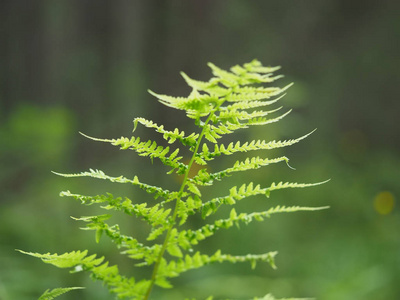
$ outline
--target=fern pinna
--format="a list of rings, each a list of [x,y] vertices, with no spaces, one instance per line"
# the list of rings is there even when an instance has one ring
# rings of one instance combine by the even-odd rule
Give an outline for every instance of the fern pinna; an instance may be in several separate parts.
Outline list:
[[[247,224],[255,220],[262,221],[273,214],[287,212],[320,210],[327,207],[275,206],[264,211],[251,213],[237,212],[233,207],[228,215],[211,222],[207,221],[207,217],[217,212],[222,206],[234,206],[236,202],[255,195],[270,197],[270,192],[281,189],[311,187],[322,183],[311,184],[283,182],[263,186],[249,182],[230,188],[224,195],[209,199],[203,199],[201,190],[203,186],[210,186],[234,173],[257,169],[278,162],[288,162],[288,157],[263,158],[259,156],[250,156],[242,161],[236,161],[231,167],[212,173],[207,167],[208,162],[225,155],[231,155],[238,152],[252,152],[256,150],[266,150],[290,146],[307,137],[310,133],[296,139],[280,141],[257,140],[224,144],[221,140],[224,136],[252,126],[261,126],[276,122],[285,117],[290,111],[272,117],[279,109],[267,109],[282,97],[290,85],[281,88],[263,86],[283,77],[272,75],[280,67],[264,67],[259,61],[255,60],[242,66],[236,65],[228,71],[223,70],[212,64],[208,64],[214,76],[207,82],[195,80],[182,73],[183,77],[192,90],[188,97],[174,97],[150,92],[164,105],[180,110],[184,110],[189,118],[193,119],[199,131],[188,134],[178,128],[170,131],[152,121],[138,117],[134,121],[134,129],[140,125],[153,129],[160,134],[167,143],[174,144],[173,151],[169,146],[164,147],[151,140],[143,140],[137,136],[112,139],[101,139],[85,136],[93,140],[109,143],[122,149],[134,150],[139,156],[147,156],[152,160],[157,159],[170,168],[168,174],[178,174],[183,177],[180,188],[174,191],[142,182],[138,177],[110,176],[99,170],[91,170],[76,174],[55,174],[67,177],[90,177],[137,186],[155,198],[156,202],[133,203],[129,198],[117,198],[110,194],[91,196],[76,194],[69,191],[61,192],[61,196],[72,197],[86,205],[99,204],[102,209],[120,211],[138,218],[149,224],[151,229],[146,241],[140,241],[133,237],[122,234],[117,224],[109,225],[107,221],[109,214],[78,218],[76,219],[86,223],[86,229],[96,231],[96,242],[103,235],[108,236],[125,255],[136,261],[135,267],[152,267],[151,278],[138,280],[121,275],[116,265],[110,266],[104,257],[99,257],[86,251],[74,251],[62,254],[42,254],[25,252],[57,267],[89,272],[94,279],[102,281],[119,299],[149,300],[154,285],[164,288],[172,288],[170,278],[177,277],[182,273],[212,263],[233,262],[249,262],[254,269],[257,262],[265,262],[275,269],[274,258],[277,252],[236,256],[223,253],[219,250],[211,255],[193,251],[193,247],[219,230],[243,223]],[[200,214],[205,221],[204,225],[196,229],[190,229],[184,226],[190,216]],[[192,155],[185,160],[181,155],[183,146],[187,148]],[[275,299],[269,294],[261,298],[253,299]],[[196,174],[192,175],[191,169],[196,169]]]

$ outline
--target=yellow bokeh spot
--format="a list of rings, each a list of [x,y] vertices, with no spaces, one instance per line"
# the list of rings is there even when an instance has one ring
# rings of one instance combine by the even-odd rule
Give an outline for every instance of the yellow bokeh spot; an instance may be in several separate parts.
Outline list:
[[[376,195],[374,199],[374,208],[378,213],[382,215],[386,215],[392,212],[394,208],[395,202],[394,196],[391,192],[387,191],[383,191]]]

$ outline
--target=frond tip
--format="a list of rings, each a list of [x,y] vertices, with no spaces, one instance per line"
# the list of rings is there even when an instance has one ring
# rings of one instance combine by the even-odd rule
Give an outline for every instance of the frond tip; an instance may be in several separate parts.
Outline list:
[[[69,287],[65,288],[56,288],[51,290],[47,289],[38,299],[39,300],[51,300],[61,295],[70,291],[80,289],[84,289],[84,287]]]

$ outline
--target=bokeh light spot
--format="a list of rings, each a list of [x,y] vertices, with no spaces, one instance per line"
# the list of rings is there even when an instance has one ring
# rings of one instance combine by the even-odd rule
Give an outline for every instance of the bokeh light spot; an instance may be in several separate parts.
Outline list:
[[[382,215],[386,215],[392,212],[394,208],[395,202],[394,196],[391,192],[387,191],[383,191],[376,195],[374,199],[374,208],[378,213]]]

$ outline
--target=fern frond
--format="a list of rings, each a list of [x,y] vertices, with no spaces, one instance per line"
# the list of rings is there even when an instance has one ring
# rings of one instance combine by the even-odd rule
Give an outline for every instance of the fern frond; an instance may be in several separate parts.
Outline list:
[[[182,199],[177,207],[177,215],[181,220],[178,225],[183,225],[186,221],[189,215],[193,215],[200,208],[202,204],[202,201],[199,195],[194,194],[190,196],[188,196],[186,200]]]
[[[189,86],[196,90],[201,91],[206,91],[216,85],[216,83],[211,81],[207,82],[191,79],[186,73],[182,72],[180,72],[181,75]]]
[[[248,158],[244,161],[236,161],[234,165],[230,168],[228,168],[222,171],[214,173],[209,173],[204,170],[206,169],[201,169],[198,174],[191,180],[198,185],[212,185],[215,180],[220,181],[231,173],[242,171],[252,170],[260,168],[274,163],[278,163],[284,161],[288,164],[289,160],[286,156],[284,156],[272,159],[264,159],[257,156],[257,157]]]
[[[261,188],[259,184],[255,186],[251,182],[248,184],[242,184],[238,191],[236,186],[232,187],[229,191],[229,195],[227,196],[214,198],[202,204],[201,209],[202,213],[202,217],[204,218],[216,212],[221,205],[234,205],[236,202],[248,197],[263,194],[265,195],[267,189]]]
[[[98,243],[102,235],[104,234],[110,238],[115,245],[119,248],[123,248],[127,249],[120,253],[126,254],[129,258],[137,260],[144,259],[145,265],[149,265],[153,264],[159,253],[161,249],[161,245],[155,244],[152,246],[146,246],[135,239],[129,236],[124,235],[120,233],[120,229],[118,225],[109,226],[108,224],[103,221],[107,220],[110,216],[108,215],[102,215],[98,216],[93,216],[77,218],[72,218],[79,221],[83,221],[87,223],[86,227],[80,229],[87,230],[96,230],[96,242]],[[144,264],[138,264],[140,266]]]
[[[194,184],[192,180],[189,180],[187,183],[187,190],[193,194],[197,196],[201,197],[201,193],[197,186]]]
[[[240,143],[242,142],[231,143],[226,146],[224,144],[216,145],[214,147],[214,151],[210,152],[207,146],[203,147],[202,152],[198,155],[203,157],[207,160],[212,160],[213,158],[222,154],[226,155],[230,155],[237,152],[244,152],[256,150],[268,150],[290,146],[299,142],[307,137],[313,133],[316,129],[309,133],[296,139],[285,140],[281,141],[275,141],[275,140],[268,142],[264,140],[254,140],[250,142]]]
[[[289,114],[290,114],[292,110],[290,110],[285,113],[275,118],[270,119],[263,117],[257,117],[250,119],[249,120],[249,121],[245,123],[246,125],[255,126],[265,125],[277,122],[284,118],[285,117]]]
[[[261,73],[272,73],[280,69],[281,68],[280,66],[272,67],[268,67],[262,66],[261,62],[256,59],[254,59],[249,63],[245,63],[244,66],[245,69],[250,72]]]
[[[250,300],[316,300],[313,298],[280,298],[278,299],[272,296],[272,294],[268,294],[261,298],[259,297],[255,297],[251,299],[247,299]],[[211,295],[210,297],[208,297],[204,300],[213,300],[213,298]],[[196,300],[196,298],[187,298],[184,300]],[[232,299],[224,299],[227,300],[234,300]]]
[[[208,65],[211,69],[214,76],[218,78],[220,83],[229,88],[232,87],[236,86],[241,83],[241,78],[235,74],[221,69],[212,63],[208,63]]]
[[[244,124],[239,123],[239,122],[235,124],[230,122],[235,120],[225,120],[224,124],[217,121],[218,125],[207,124],[204,128],[204,134],[206,139],[213,144],[217,144],[218,142],[217,140],[221,138],[225,135],[230,134],[239,129],[248,128],[248,126]],[[203,153],[205,153],[204,148],[205,147],[209,148],[205,142],[202,146],[203,148],[203,152],[195,153],[195,159],[200,161],[199,165],[207,165],[205,159],[208,159],[207,155],[203,157]],[[206,151],[208,153],[210,152]]]
[[[220,124],[217,126],[212,125],[208,125],[210,129],[211,132],[214,132],[219,135],[224,135],[232,133],[238,129],[245,128],[247,127],[240,124],[235,124],[228,122],[224,123],[226,124]]]
[[[316,300],[313,298],[278,298],[280,299],[275,298],[272,294],[268,294],[263,297],[261,298],[256,297],[251,300]]]
[[[252,102],[260,100],[269,99],[272,97],[279,95],[285,92],[289,88],[294,84],[289,84],[282,88],[266,88],[245,86],[235,87],[232,93],[226,96],[226,100],[229,102]],[[284,95],[276,99],[268,101],[265,101],[264,105],[269,105],[274,103],[284,96]]]
[[[188,111],[189,112],[188,116],[192,118],[196,118],[208,115],[214,108],[219,102],[217,97],[207,94],[193,93],[188,97],[174,97],[165,95],[157,94],[151,91],[148,92],[157,98],[161,103],[165,105],[176,109]]]
[[[184,257],[177,260],[172,260],[168,262],[164,258],[160,266],[158,276],[164,280],[167,278],[177,277],[182,273],[190,270],[199,268],[205,265],[216,263],[231,262],[229,263],[246,262],[250,262],[252,268],[255,268],[257,262],[267,262],[274,269],[276,268],[275,264],[274,259],[277,253],[276,251],[262,254],[259,255],[249,254],[241,256],[236,256],[228,254],[222,254],[220,250],[219,250],[210,256],[197,252],[193,255],[186,254]]]
[[[220,139],[222,136],[217,133],[218,132],[212,130],[212,127],[208,125],[203,128],[204,136],[208,141],[215,144],[217,143],[217,139]]]
[[[120,299],[148,300],[154,284],[164,288],[172,288],[170,279],[184,272],[213,263],[232,262],[249,262],[254,269],[257,262],[268,262],[272,268],[276,268],[274,260],[277,251],[258,255],[250,254],[239,256],[217,252],[207,255],[195,250],[195,246],[221,229],[226,229],[255,221],[262,221],[274,214],[324,209],[328,207],[276,206],[258,212],[238,213],[232,207],[228,217],[218,218],[208,224],[197,225],[197,229],[182,229],[189,216],[199,214],[204,218],[216,212],[223,205],[232,205],[245,198],[261,195],[268,198],[271,192],[279,189],[311,187],[325,182],[311,183],[281,182],[262,187],[258,184],[249,183],[231,187],[227,196],[202,199],[201,186],[208,186],[236,172],[254,170],[270,164],[289,161],[288,157],[264,158],[252,155],[221,170],[213,171],[207,166],[209,161],[219,156],[258,150],[267,150],[294,145],[308,136],[313,132],[295,139],[276,141],[255,140],[246,142],[221,143],[221,138],[238,130],[278,122],[291,111],[270,116],[282,108],[270,106],[281,99],[292,84],[281,87],[265,86],[284,76],[274,74],[280,67],[264,67],[257,59],[252,62],[224,70],[209,62],[213,77],[207,81],[194,80],[182,72],[182,77],[192,89],[187,97],[174,97],[148,91],[163,105],[183,111],[193,120],[199,131],[188,134],[178,128],[168,130],[153,121],[140,117],[133,120],[133,132],[139,124],[161,134],[167,146],[162,146],[154,140],[143,140],[138,136],[103,139],[82,135],[92,140],[109,143],[123,150],[130,149],[140,156],[158,160],[170,169],[167,174],[183,175],[179,189],[171,191],[158,186],[140,182],[138,177],[110,176],[99,170],[70,174],[53,173],[66,177],[88,177],[137,186],[155,198],[163,198],[158,203],[150,204],[142,200],[138,204],[126,197],[115,197],[109,193],[92,196],[74,194],[69,191],[60,192],[61,196],[71,197],[86,205],[98,205],[107,212],[120,211],[148,224],[146,243],[142,243],[136,238],[123,234],[118,224],[109,224],[110,213],[72,218],[85,223],[82,230],[94,231],[97,243],[104,236],[110,239],[123,254],[134,260],[134,267],[152,266],[151,277],[139,281],[120,275],[117,265],[111,267],[104,257],[89,255],[87,250],[69,252],[62,254],[42,254],[20,251],[61,268],[72,268],[73,272],[86,271],[95,279],[101,281]],[[46,290],[41,298],[49,299],[74,288]],[[269,294],[254,300],[276,300]],[[184,161],[180,153],[190,153]],[[160,243],[154,240],[162,236]]]
[[[47,253],[48,254],[43,254],[21,251],[23,250],[17,250],[23,253],[35,257],[40,258],[43,262],[54,265],[60,268],[74,268],[74,272],[86,271],[90,272],[93,279],[99,280],[109,287],[110,291],[122,299],[126,298],[141,299],[143,296],[150,283],[150,280],[142,280],[138,282],[135,282],[134,278],[128,278],[120,275],[117,265],[112,266],[108,266],[108,262],[103,263],[104,257],[96,258],[96,255],[87,256],[87,250],[83,251],[74,251],[65,253],[60,255]]]
[[[112,182],[121,183],[129,183],[136,186],[150,194],[155,194],[154,197],[162,197],[166,199],[170,199],[176,197],[176,193],[171,193],[171,192],[160,187],[150,185],[146,184],[140,182],[136,175],[133,180],[127,178],[123,176],[114,177],[106,175],[103,171],[97,170],[89,169],[89,172],[85,172],[70,174],[66,174],[55,172],[51,172],[57,175],[64,177],[89,177],[99,179],[108,180]]]
[[[206,300],[213,300],[213,296],[210,296],[205,299]],[[196,298],[192,298],[188,299],[190,298],[185,298],[185,300],[198,300]]]
[[[112,210],[122,211],[129,215],[135,215],[142,218],[143,220],[147,222],[153,227],[161,225],[167,228],[170,223],[169,216],[171,212],[171,209],[165,209],[158,203],[151,207],[147,207],[148,203],[133,204],[131,200],[126,197],[123,199],[120,197],[115,198],[112,194],[108,193],[105,195],[88,196],[77,194],[73,194],[69,191],[64,191],[59,194],[62,196],[72,197],[77,200],[81,201],[81,203],[86,205],[99,204],[105,203],[108,204],[100,207],[107,210]]]
[[[201,241],[211,236],[220,229],[227,229],[235,225],[238,226],[241,221],[247,225],[254,220],[259,221],[264,221],[264,218],[269,218],[272,214],[283,213],[295,212],[304,211],[315,211],[319,210],[328,209],[328,206],[320,207],[312,207],[290,206],[288,207],[282,206],[271,207],[268,211],[249,213],[243,213],[237,214],[234,208],[231,210],[229,218],[216,220],[213,224],[207,224],[196,230],[191,230],[181,231],[176,241],[179,245],[185,249],[189,249],[191,245],[197,245]]]
[[[238,124],[241,121],[248,120],[252,120],[259,119],[281,109],[282,107],[276,109],[268,111],[254,111],[250,113],[244,110],[240,111],[236,110],[231,110],[221,111],[221,113],[217,116],[215,117],[215,121],[224,123],[228,121],[229,122],[234,124]]]
[[[285,156],[280,157],[272,159],[264,159],[257,156],[258,157],[247,158],[243,161],[236,161],[233,167],[227,169],[220,172],[213,174],[217,177],[222,177],[227,175],[225,174],[227,174],[240,171],[244,171],[253,169],[257,169],[263,166],[284,161],[288,163],[289,159]]]
[[[183,72],[181,72],[182,77],[184,78],[188,85],[197,91],[202,91],[212,96],[218,97],[222,97],[230,93],[230,90],[223,87],[219,85],[219,80],[216,78],[212,78],[209,82],[205,82],[192,79],[187,75]]]
[[[96,255],[87,256],[88,250],[82,251],[75,251],[69,252],[59,255],[57,253],[53,254],[48,253],[44,254],[30,252],[26,252],[21,250],[16,250],[24,254],[39,258],[44,262],[50,264],[54,265],[60,268],[71,268],[76,266],[81,265],[87,268],[92,268],[102,263],[105,257],[97,258],[96,259]]]
[[[51,300],[61,295],[70,291],[80,289],[84,289],[84,287],[69,287],[65,288],[56,288],[51,290],[47,289],[38,299],[39,300]]]
[[[272,183],[270,187],[266,188],[265,193],[266,196],[269,197],[271,191],[283,189],[292,188],[303,188],[317,186],[326,183],[330,181],[330,179],[324,181],[315,183],[306,183],[308,184],[303,183],[283,182],[279,182],[278,184],[274,183]]]
[[[234,87],[240,85],[245,85],[257,83],[269,83],[283,77],[282,75],[272,77],[272,73],[267,73],[261,74],[254,72],[249,71],[242,68],[240,72],[231,72],[223,70],[211,63],[208,63],[208,65],[211,69],[213,74],[219,79],[221,84],[225,85],[227,87]]]
[[[260,101],[254,100],[256,101],[250,100],[245,100],[231,104],[228,106],[226,107],[232,110],[241,110],[257,108],[271,105],[277,102],[285,96],[287,94],[284,94],[279,97],[275,99],[267,101]]]
[[[149,128],[154,128],[158,132],[162,134],[163,134],[163,138],[169,143],[171,144],[178,140],[184,145],[187,146],[192,146],[196,144],[197,139],[200,135],[198,134],[193,133],[188,136],[185,137],[185,133],[184,131],[180,131],[177,128],[173,131],[169,131],[165,130],[163,125],[160,126],[153,122],[144,118],[135,118],[134,121],[134,131],[136,128],[138,123],[139,123]]]
[[[269,87],[255,86],[247,85],[237,86],[232,89],[232,92],[238,94],[244,94],[242,95],[249,94],[265,94],[271,96],[269,97],[276,96],[284,92],[288,89],[294,84],[290,83],[282,88],[278,87]]]
[[[141,141],[140,137],[133,137],[129,138],[123,137],[116,139],[104,139],[94,138],[82,133],[81,133],[84,137],[97,141],[106,142],[110,143],[115,146],[120,146],[120,149],[124,150],[127,149],[133,150],[138,153],[139,156],[143,156],[148,157],[151,159],[158,158],[163,164],[172,168],[171,172],[176,169],[178,169],[177,173],[181,174],[185,172],[188,166],[178,161],[182,159],[182,157],[176,155],[180,152],[178,147],[173,153],[168,156],[167,155],[170,151],[169,147],[158,146],[156,142],[149,140],[145,141]]]
[[[245,184],[241,185],[239,189],[235,186],[228,191],[230,192],[228,196],[214,198],[208,201],[203,203],[201,207],[202,213],[202,217],[204,218],[214,213],[218,210],[221,205],[234,205],[236,202],[248,197],[259,195],[264,195],[269,198],[271,191],[289,188],[302,188],[315,186],[323,184],[330,180],[327,180],[322,182],[305,184],[307,183],[278,182],[278,184],[272,183],[270,187],[265,188],[261,188],[260,185],[253,186],[253,183]]]

